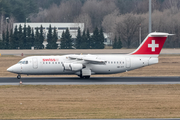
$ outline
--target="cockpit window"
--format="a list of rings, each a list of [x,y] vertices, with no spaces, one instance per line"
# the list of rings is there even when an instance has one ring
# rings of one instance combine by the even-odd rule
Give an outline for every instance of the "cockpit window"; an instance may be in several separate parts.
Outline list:
[[[18,64],[28,64],[28,61],[19,61]]]
[[[23,61],[19,61],[18,64],[21,64],[22,62]]]

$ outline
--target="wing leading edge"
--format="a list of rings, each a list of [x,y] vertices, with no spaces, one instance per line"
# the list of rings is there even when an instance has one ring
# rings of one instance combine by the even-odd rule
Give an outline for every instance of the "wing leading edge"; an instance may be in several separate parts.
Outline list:
[[[80,61],[81,60],[87,62],[85,63],[96,64],[104,64],[107,62],[104,60],[98,59],[98,57],[93,55],[84,55],[86,56],[82,55],[71,55],[73,56],[68,56],[69,59]]]

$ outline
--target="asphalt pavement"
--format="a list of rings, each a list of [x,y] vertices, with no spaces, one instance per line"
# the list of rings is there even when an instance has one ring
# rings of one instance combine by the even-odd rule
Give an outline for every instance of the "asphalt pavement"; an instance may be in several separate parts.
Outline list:
[[[0,80],[0,85],[19,85],[19,82],[22,81],[22,84],[35,85],[103,85],[120,84],[132,85],[145,84],[180,84],[180,77],[92,77],[89,79],[81,79],[78,77],[26,77],[19,79],[18,79],[15,77],[1,77]]]

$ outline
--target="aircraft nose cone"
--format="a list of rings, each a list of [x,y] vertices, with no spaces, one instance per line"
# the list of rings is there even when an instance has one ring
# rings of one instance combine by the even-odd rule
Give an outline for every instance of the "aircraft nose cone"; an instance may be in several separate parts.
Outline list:
[[[12,67],[10,67],[6,70],[9,72],[13,72]]]

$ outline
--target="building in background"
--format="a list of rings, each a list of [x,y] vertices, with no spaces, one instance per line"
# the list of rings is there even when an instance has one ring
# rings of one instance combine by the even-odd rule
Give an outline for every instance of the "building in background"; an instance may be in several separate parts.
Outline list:
[[[34,29],[34,34],[35,32],[35,30],[38,29],[40,30],[41,25],[43,26],[43,30],[44,36],[45,39],[43,43],[44,47],[46,47],[47,43],[47,36],[49,27],[51,24],[52,32],[54,27],[55,27],[57,31],[58,38],[57,45],[58,43],[58,47],[60,47],[60,39],[63,32],[63,31],[65,32],[67,28],[69,29],[71,36],[72,34],[72,39],[75,39],[78,33],[78,29],[79,27],[82,33],[84,29],[84,23],[14,23],[13,26],[13,31],[16,25],[18,28],[20,24],[23,28],[25,24],[27,28],[29,26]]]
[[[104,33],[104,44],[107,46],[112,46],[112,40],[111,39],[113,35],[112,33]]]
[[[103,33],[104,37],[104,43],[103,41],[104,45],[108,46],[112,46],[112,44],[113,44],[111,39],[113,35],[112,33]],[[94,33],[90,33],[90,36],[94,35],[92,34]]]
[[[23,28],[25,24],[27,28],[29,25],[33,30],[34,28],[34,34],[36,33],[36,29],[40,30],[41,24],[43,27],[43,31],[44,37],[45,39],[43,43],[45,49],[48,43],[47,42],[47,36],[49,27],[51,24],[52,32],[53,33],[54,26],[56,28],[58,37],[58,41],[57,42],[59,48],[60,46],[60,42],[61,36],[64,30],[64,33],[68,27],[69,30],[73,40],[74,42],[78,33],[78,29],[79,27],[82,33],[84,30],[84,23],[14,23],[13,26],[13,33],[16,26],[19,27],[20,24],[22,27]],[[111,47],[112,43],[112,42],[111,38],[112,34],[104,33],[104,37],[105,39],[104,44],[109,46],[110,45]],[[94,33],[90,33],[91,36]]]

